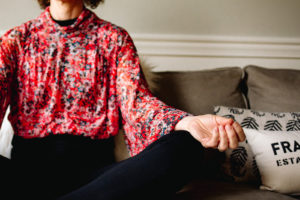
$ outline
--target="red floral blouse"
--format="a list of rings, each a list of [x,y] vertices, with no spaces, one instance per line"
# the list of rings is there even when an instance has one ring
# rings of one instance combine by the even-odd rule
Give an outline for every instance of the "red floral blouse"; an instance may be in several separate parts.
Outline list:
[[[137,51],[129,34],[122,28],[99,18],[91,11],[85,8],[74,24],[67,26],[60,26],[52,19],[48,7],[36,18],[10,30],[0,38],[0,125],[2,123],[6,109],[10,105],[10,113],[8,118],[12,125],[15,134],[27,138],[44,137],[50,134],[65,134],[82,135],[95,139],[107,138],[118,134],[120,117],[125,131],[125,140],[131,156],[136,155],[152,142],[171,131],[179,120],[190,114],[166,105],[151,94],[142,72]]]

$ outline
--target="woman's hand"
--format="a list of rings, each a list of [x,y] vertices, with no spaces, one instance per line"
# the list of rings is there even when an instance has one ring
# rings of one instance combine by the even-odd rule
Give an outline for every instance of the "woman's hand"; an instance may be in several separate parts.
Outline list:
[[[175,130],[185,130],[187,131],[206,148],[217,148],[221,151],[224,151],[229,148],[235,149],[234,148],[238,147],[238,143],[244,141],[246,137],[241,126],[236,122],[231,119],[226,118],[215,115],[206,114],[208,115],[190,116],[186,117],[179,121],[175,126]]]

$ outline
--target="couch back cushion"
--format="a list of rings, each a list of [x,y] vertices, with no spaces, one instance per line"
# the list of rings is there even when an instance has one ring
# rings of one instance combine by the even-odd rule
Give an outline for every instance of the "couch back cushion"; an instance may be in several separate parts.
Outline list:
[[[208,113],[213,114],[213,109],[214,105],[233,106],[243,108],[247,106],[241,90],[241,84],[243,77],[243,70],[238,67],[227,67],[229,68],[224,68],[198,71],[180,72],[156,72],[156,89],[154,90],[154,94],[167,104],[196,115],[201,114],[206,114]]]
[[[271,112],[300,112],[300,70],[284,69],[269,69],[256,66],[245,66],[246,80],[248,89],[247,96],[249,103],[250,108],[255,110]]]

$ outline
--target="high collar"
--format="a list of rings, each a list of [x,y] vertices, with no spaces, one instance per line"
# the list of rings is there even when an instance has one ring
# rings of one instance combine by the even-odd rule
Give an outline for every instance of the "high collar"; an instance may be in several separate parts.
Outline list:
[[[68,26],[61,26],[53,20],[53,19],[50,12],[50,8],[49,6],[41,13],[40,18],[41,19],[43,24],[44,24],[49,28],[50,28],[49,32],[55,32],[59,31],[63,33],[68,33],[76,31],[78,31],[85,28],[93,19],[94,15],[94,13],[85,7],[83,9],[76,21],[72,24]]]

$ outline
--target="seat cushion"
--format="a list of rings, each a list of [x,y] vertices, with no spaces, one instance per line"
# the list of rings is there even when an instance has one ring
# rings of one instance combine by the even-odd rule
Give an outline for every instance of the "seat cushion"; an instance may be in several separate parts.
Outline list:
[[[247,184],[227,182],[215,180],[195,180],[187,185],[175,195],[174,200],[221,200],[254,200],[252,199],[259,200],[294,200],[299,198],[286,195],[278,193],[258,189],[258,186]]]

